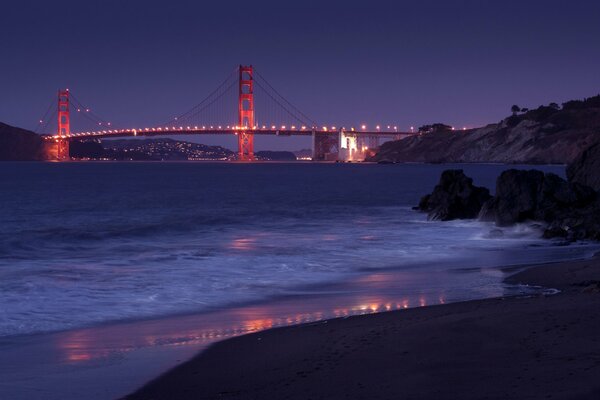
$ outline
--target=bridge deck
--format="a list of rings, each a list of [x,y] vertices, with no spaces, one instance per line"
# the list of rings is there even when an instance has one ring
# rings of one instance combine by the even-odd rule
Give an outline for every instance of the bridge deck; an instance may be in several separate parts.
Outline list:
[[[387,131],[377,130],[376,131],[335,129],[315,129],[303,127],[297,128],[293,127],[289,128],[282,127],[281,129],[274,128],[240,129],[236,127],[230,128],[195,126],[193,127],[167,127],[151,128],[129,129],[109,129],[100,131],[80,132],[72,133],[65,135],[45,135],[44,138],[49,140],[58,139],[106,138],[115,137],[178,135],[205,134],[208,135],[237,135],[242,132],[251,133],[257,135],[298,136],[310,136],[314,134],[325,135],[336,135],[343,131],[345,135],[367,136],[385,138],[393,138],[415,134],[410,132]]]

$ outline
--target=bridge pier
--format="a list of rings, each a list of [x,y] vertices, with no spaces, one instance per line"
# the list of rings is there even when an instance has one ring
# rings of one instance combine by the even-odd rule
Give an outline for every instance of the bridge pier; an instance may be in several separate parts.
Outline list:
[[[59,139],[57,142],[57,159],[60,161],[69,160],[70,158],[70,144],[69,140],[65,139]]]
[[[239,65],[239,85],[238,108],[238,126],[249,128],[250,130],[255,129],[254,120],[253,73],[253,67]],[[253,143],[254,135],[246,131],[238,133],[238,161],[251,161],[255,160]]]
[[[70,135],[70,112],[69,89],[67,89],[58,91],[58,136],[66,136]],[[56,158],[58,161],[62,161],[70,159],[69,140],[62,138],[56,140]]]
[[[313,131],[312,136],[312,157],[313,161],[338,161],[339,143],[339,138],[338,134],[326,132],[319,132]]]

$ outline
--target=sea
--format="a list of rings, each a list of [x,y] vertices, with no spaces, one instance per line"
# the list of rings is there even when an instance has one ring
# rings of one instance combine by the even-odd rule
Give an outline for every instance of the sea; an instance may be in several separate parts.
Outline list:
[[[444,222],[427,220],[427,216],[412,209],[423,195],[432,191],[444,169],[462,168],[476,183],[494,190],[496,177],[505,169],[531,167],[484,164],[448,165],[403,164],[399,165],[291,163],[119,162],[82,162],[52,163],[4,162],[0,167],[0,338],[78,329],[114,323],[199,313],[210,313],[293,297],[347,292],[349,310],[365,310],[357,298],[369,291],[382,291],[383,297],[403,300],[379,305],[388,309],[523,293],[528,289],[504,284],[501,267],[588,257],[599,249],[592,243],[566,244],[560,241],[541,239],[541,226],[531,223],[498,229],[491,223],[468,220]],[[543,170],[564,176],[564,166],[538,166]],[[388,280],[385,285],[372,285],[372,279]],[[323,310],[326,316],[336,316],[335,310]]]

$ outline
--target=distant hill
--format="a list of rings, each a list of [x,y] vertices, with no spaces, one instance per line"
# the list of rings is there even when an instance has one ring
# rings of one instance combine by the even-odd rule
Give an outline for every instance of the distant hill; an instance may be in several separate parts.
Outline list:
[[[267,161],[295,161],[297,160],[296,156],[293,152],[287,151],[259,151],[255,153],[256,159]]]
[[[300,160],[308,160],[312,159],[312,153],[313,155],[312,149],[302,149],[293,152],[297,159]]]
[[[489,162],[539,164],[554,163],[560,164],[572,162],[578,154],[591,145],[600,142],[600,95],[591,98],[566,102],[561,107],[554,103],[524,112],[518,112],[498,123],[481,128],[464,131],[443,131],[427,133],[397,141],[384,143],[376,154],[365,161],[380,162],[428,162],[432,163],[477,162]]]
[[[128,139],[104,140],[100,143],[104,150],[102,158],[117,160],[169,160],[173,161],[182,160],[230,160],[235,158],[235,152],[220,146],[210,146],[202,144],[183,141],[166,138],[150,138],[148,139]],[[71,156],[78,156],[71,151]]]
[[[7,161],[23,161],[40,160],[44,159],[44,147],[40,136],[30,131],[5,124],[0,122],[0,160]]]

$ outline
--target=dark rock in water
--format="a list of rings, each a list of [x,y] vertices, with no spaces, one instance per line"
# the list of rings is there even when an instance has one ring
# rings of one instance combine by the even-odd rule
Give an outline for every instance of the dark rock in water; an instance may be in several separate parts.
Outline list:
[[[419,203],[417,209],[428,213],[428,218],[432,220],[440,220],[444,221],[456,219],[467,219],[477,217],[484,203],[491,199],[488,189],[480,187],[474,186],[471,178],[467,177],[462,170],[447,170],[442,173],[439,184],[435,187],[432,194],[424,196]]]
[[[578,208],[573,208],[565,211],[557,216],[554,220],[550,221],[546,230],[543,237],[550,238],[556,237],[565,238],[572,241],[585,239],[600,240],[600,201],[597,200],[592,203],[584,207]]]
[[[588,186],[597,191],[600,191],[600,144],[596,144],[583,151],[573,162],[569,164],[566,171],[569,182],[576,183]]]
[[[487,189],[473,186],[472,179],[465,176],[462,170],[448,170],[443,172],[439,183],[431,194],[424,196],[416,209],[428,212],[429,219],[445,220],[474,218],[478,215],[481,220],[492,221],[498,226],[507,226],[528,220],[537,221],[545,227],[544,238],[561,238],[570,241],[585,239],[600,240],[600,197],[595,190],[578,182],[569,182],[554,174],[533,170],[520,170],[512,169],[503,172],[497,180],[495,197],[491,197]],[[492,230],[488,237],[500,237],[503,233],[499,230]]]
[[[596,196],[595,192],[590,188],[582,185],[569,183],[557,175],[534,170],[520,170],[512,169],[503,172],[498,179],[496,187],[496,196],[484,205],[480,214],[481,220],[495,221],[498,226],[505,226],[528,220],[534,220],[548,222],[552,222],[568,213],[574,208],[585,207],[593,202]]]
[[[500,227],[533,218],[537,200],[537,195],[543,182],[544,174],[537,170],[523,171],[513,169],[503,172],[497,180],[496,189],[496,197],[493,206],[495,221]]]

